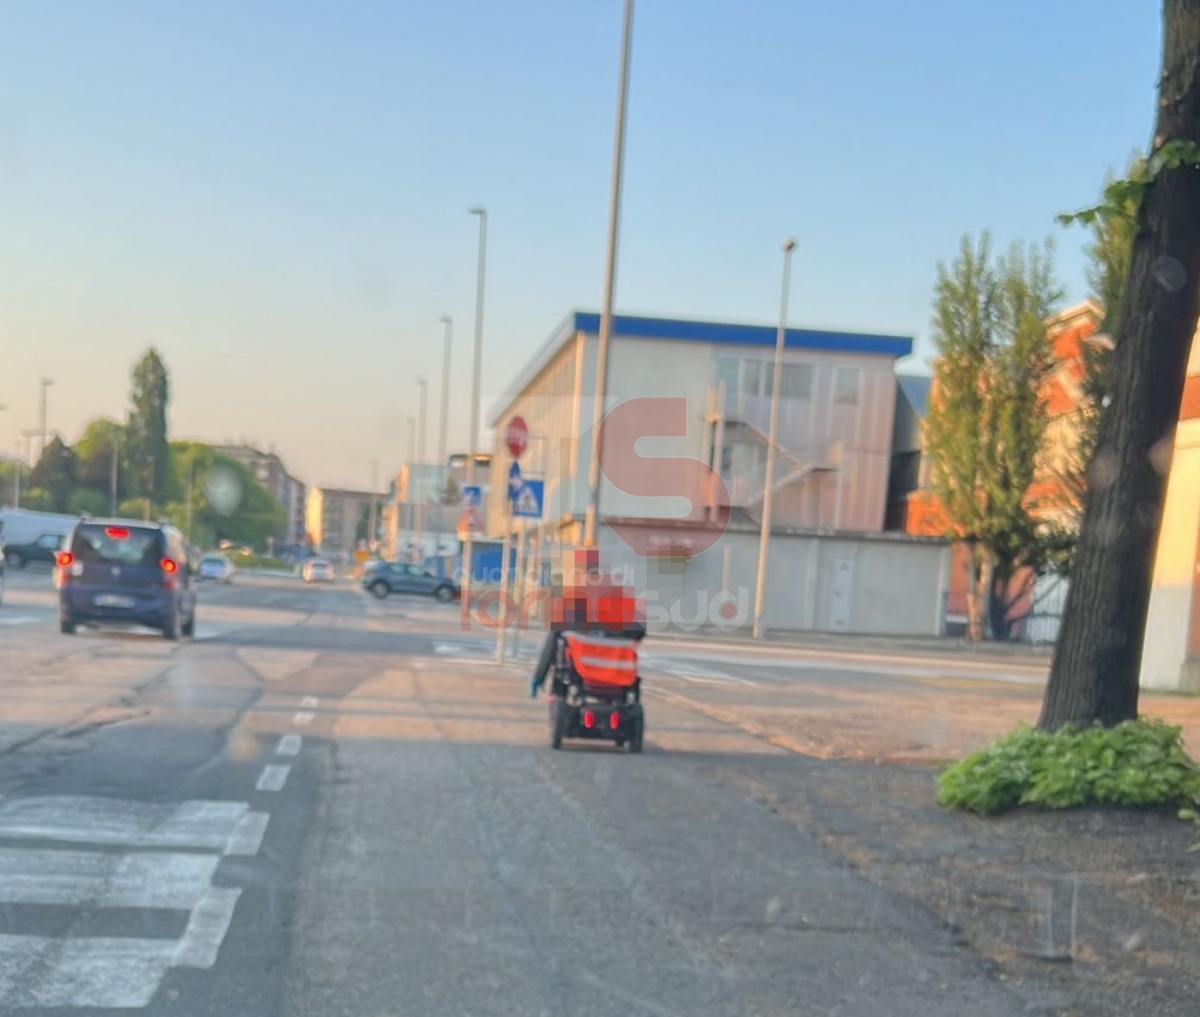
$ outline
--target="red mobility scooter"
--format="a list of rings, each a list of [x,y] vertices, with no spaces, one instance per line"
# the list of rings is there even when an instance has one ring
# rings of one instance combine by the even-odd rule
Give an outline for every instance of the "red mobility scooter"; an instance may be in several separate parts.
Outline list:
[[[550,681],[549,715],[551,748],[560,749],[565,738],[601,739],[614,742],[618,748],[627,747],[631,753],[641,753],[643,744],[644,718],[640,697],[636,640],[565,631],[559,639],[556,658]]]

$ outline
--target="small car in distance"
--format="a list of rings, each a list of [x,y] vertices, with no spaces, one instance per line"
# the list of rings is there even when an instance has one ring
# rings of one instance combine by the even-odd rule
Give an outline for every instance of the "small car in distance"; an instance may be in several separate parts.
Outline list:
[[[333,582],[335,578],[334,568],[329,561],[321,558],[314,558],[309,560],[303,565],[301,573],[303,579],[306,583],[321,582]]]
[[[175,527],[117,519],[80,522],[67,538],[65,547],[56,558],[55,582],[59,595],[60,629],[63,634],[73,634],[79,624],[140,625],[158,629],[168,641],[195,633],[196,605],[186,544]]]
[[[460,587],[452,579],[438,576],[417,564],[380,562],[364,574],[361,581],[362,586],[378,599],[383,599],[392,593],[411,594],[431,596],[440,603],[448,603],[461,595]]]
[[[197,574],[200,581],[211,580],[224,584],[228,584],[232,582],[234,571],[234,566],[224,554],[207,554],[199,559]]]

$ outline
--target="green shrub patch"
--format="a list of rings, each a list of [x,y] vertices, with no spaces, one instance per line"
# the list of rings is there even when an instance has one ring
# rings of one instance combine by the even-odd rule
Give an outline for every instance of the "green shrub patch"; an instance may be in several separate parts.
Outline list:
[[[1140,719],[1112,727],[1066,728],[1050,734],[1024,726],[947,768],[939,777],[938,802],[987,816],[1020,806],[1049,809],[1065,809],[1095,804],[1135,807],[1180,807],[1180,818],[1196,820],[1195,804],[1200,797],[1200,765],[1189,757],[1181,742],[1181,729],[1156,720]]]

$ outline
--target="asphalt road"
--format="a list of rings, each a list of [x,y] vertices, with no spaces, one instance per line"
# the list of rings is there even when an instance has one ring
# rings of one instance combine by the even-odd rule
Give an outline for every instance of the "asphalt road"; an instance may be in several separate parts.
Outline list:
[[[495,666],[488,632],[463,631],[456,608],[396,599],[377,604],[347,584],[309,588],[294,580],[251,578],[203,591],[196,639],[171,645],[150,632],[60,633],[47,577],[17,573],[0,608],[0,1013],[75,1014],[128,1011],[167,1015],[447,1015],[923,1015],[1041,1014],[1052,1001],[999,982],[920,907],[860,880],[800,830],[744,790],[756,772],[797,781],[821,779],[820,765],[720,719],[710,707],[731,696],[771,701],[799,684],[813,697],[832,681],[868,692],[895,662],[818,659],[776,650],[759,658],[689,643],[646,643],[647,669],[663,677],[647,695],[647,746],[641,757],[584,745],[553,754],[547,745],[544,701],[529,702],[525,662]]]

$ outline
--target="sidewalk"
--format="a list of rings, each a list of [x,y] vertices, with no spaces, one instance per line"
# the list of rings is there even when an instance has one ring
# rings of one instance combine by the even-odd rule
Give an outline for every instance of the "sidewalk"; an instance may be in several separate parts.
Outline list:
[[[655,639],[674,640],[692,640],[743,646],[849,650],[869,650],[902,654],[921,654],[932,653],[961,654],[1000,660],[1023,658],[1048,664],[1052,654],[1052,646],[1010,642],[988,642],[974,643],[958,637],[913,637],[797,632],[769,632],[762,641],[753,640],[750,627],[726,631],[709,627],[693,631],[667,630],[652,632]]]
[[[941,809],[935,802],[936,759],[962,754],[1011,729],[1019,721],[1034,722],[1041,702],[1040,689],[980,682],[898,679],[892,687],[843,688],[835,682],[757,701],[743,689],[714,686],[666,694],[797,755],[762,758],[708,756],[718,780],[735,785],[817,837],[828,851],[884,893],[899,893],[930,912],[960,940],[992,963],[996,979],[1050,985],[1072,1004],[1057,1013],[1119,1017],[1134,1014],[1193,1015],[1200,990],[1200,864],[1188,848],[1196,837],[1191,825],[1165,813],[1093,809],[1052,813],[1023,812],[987,819]],[[1142,697],[1142,712],[1183,725],[1193,753],[1200,747],[1200,699],[1160,695]]]

